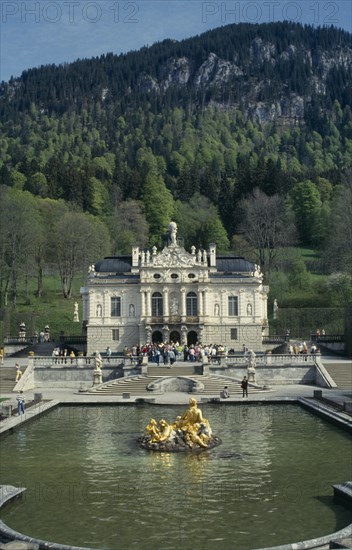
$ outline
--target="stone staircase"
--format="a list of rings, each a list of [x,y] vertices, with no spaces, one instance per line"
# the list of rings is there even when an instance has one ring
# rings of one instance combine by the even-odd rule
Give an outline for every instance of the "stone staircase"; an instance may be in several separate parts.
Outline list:
[[[151,383],[155,383],[157,380],[166,376],[188,376],[193,380],[201,382],[204,386],[204,390],[198,393],[206,397],[219,397],[222,389],[227,385],[231,397],[242,397],[242,390],[240,386],[240,381],[231,380],[225,377],[218,375],[207,375],[191,374],[187,375],[183,373],[179,374],[174,373],[172,369],[166,369],[167,375],[160,372],[160,376],[150,375],[142,375],[131,377],[117,379],[92,388],[88,392],[93,394],[122,396],[124,392],[134,396],[147,396],[152,397],[154,392],[147,390],[147,386]],[[260,388],[250,386],[248,394],[252,394],[264,391]],[[158,372],[163,369],[157,368]]]
[[[334,363],[334,362],[328,363],[323,361],[323,365],[337,385],[339,389],[352,390],[352,361],[338,362]]]
[[[11,393],[16,383],[15,381],[16,375],[16,367],[8,367],[0,366],[0,395]],[[21,367],[22,375],[24,372],[26,367]]]
[[[156,377],[169,376],[188,376],[201,375],[203,372],[203,365],[200,363],[181,362],[177,362],[171,367],[161,365],[158,367],[148,363],[148,376]]]
[[[33,352],[35,356],[51,356],[53,350],[56,345],[54,342],[42,342],[44,343],[39,343],[32,345],[27,346],[26,348],[20,351],[11,354],[11,357],[16,358],[23,358],[28,357],[29,352]]]

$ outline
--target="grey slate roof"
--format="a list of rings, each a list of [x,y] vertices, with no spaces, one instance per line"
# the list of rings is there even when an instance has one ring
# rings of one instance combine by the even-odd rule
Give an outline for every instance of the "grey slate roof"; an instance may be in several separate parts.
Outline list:
[[[217,256],[217,273],[248,273],[254,271],[254,264],[246,260],[242,257],[230,256]],[[132,264],[131,256],[117,256],[115,257],[107,257],[99,261],[95,265],[95,270],[99,273],[116,273],[114,274],[130,273]]]
[[[230,273],[243,273],[254,272],[255,268],[254,264],[246,260],[242,257],[228,256],[217,256],[216,261],[217,272]]]
[[[107,257],[95,263],[95,271],[101,273],[127,273],[131,272],[132,261],[130,256],[120,256],[116,257]]]

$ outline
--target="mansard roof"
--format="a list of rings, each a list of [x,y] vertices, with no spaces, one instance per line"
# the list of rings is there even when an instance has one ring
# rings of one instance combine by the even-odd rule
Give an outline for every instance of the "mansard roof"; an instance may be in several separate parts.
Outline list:
[[[255,271],[255,265],[252,263],[246,260],[242,257],[230,256],[216,256],[216,267],[218,272],[227,273],[244,273],[251,272]]]
[[[98,261],[95,265],[95,271],[101,273],[127,273],[131,272],[132,263],[131,256],[117,256],[115,257],[106,257],[102,260]]]
[[[255,271],[255,265],[242,257],[230,256],[216,256],[216,269],[218,273],[249,273]],[[95,271],[99,273],[114,273],[118,274],[125,273],[130,273],[132,268],[132,260],[131,256],[117,256],[113,257],[106,257],[95,264]]]

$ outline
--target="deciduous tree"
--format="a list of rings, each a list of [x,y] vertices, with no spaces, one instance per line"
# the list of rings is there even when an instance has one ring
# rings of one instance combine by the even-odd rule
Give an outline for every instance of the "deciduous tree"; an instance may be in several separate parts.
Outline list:
[[[280,254],[282,247],[287,247],[295,242],[295,227],[291,219],[287,208],[284,199],[278,195],[268,196],[257,188],[256,188],[251,196],[241,201],[240,207],[243,217],[241,228],[247,240],[256,251],[257,257],[257,261],[263,270],[268,276]]]

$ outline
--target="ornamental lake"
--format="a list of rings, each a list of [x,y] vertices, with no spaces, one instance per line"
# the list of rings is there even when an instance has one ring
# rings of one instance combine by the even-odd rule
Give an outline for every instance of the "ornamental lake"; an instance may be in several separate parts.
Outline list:
[[[224,443],[213,450],[187,454],[153,453],[139,448],[137,441],[151,417],[171,422],[187,407],[138,405],[134,406],[110,406],[60,407],[15,431],[2,442],[0,453],[1,483],[27,488],[22,500],[15,500],[2,510],[2,520],[9,526],[25,535],[60,543],[95,548],[152,550],[157,549],[209,550],[214,548],[243,550],[280,545],[326,535],[344,527],[351,521],[349,509],[334,503],[332,485],[352,479],[351,442],[349,433],[328,423],[297,405],[255,405],[243,403],[236,405],[200,405],[215,434],[220,436]]]

